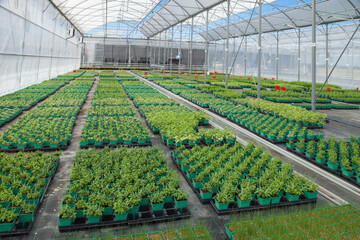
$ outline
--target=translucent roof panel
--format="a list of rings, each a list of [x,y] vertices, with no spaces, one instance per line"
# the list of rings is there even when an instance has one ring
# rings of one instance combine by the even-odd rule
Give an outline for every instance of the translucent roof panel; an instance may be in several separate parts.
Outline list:
[[[285,0],[279,0],[272,2],[266,1],[267,5],[264,5],[265,13],[263,11],[262,20],[262,30],[264,33],[278,31],[312,26],[312,17],[311,0],[306,0],[298,1],[298,5],[287,5]],[[340,22],[360,18],[360,0],[317,0],[316,11],[317,23],[320,24]],[[236,37],[257,34],[258,22],[258,8],[255,8],[251,19],[249,13],[250,10],[244,12],[230,17],[231,20],[229,30],[230,37]],[[210,23],[210,29],[208,33],[209,41],[213,41],[226,38],[227,34],[226,27],[226,18]],[[206,35],[205,30],[199,34],[205,38]]]
[[[147,37],[151,37],[161,32],[182,22],[220,3],[226,1],[224,0],[171,0],[155,13],[146,21],[140,27],[140,31]]]
[[[135,21],[139,22],[149,14],[156,6],[160,0],[90,0],[53,0],[53,2],[60,10],[79,30],[83,35],[94,29],[103,26],[105,26],[110,23],[121,21]]]

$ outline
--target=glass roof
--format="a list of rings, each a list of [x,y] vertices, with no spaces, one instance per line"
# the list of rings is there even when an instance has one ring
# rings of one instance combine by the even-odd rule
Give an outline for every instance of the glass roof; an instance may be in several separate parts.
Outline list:
[[[53,0],[53,2],[61,11],[79,30],[82,34],[86,34],[92,30],[99,28],[106,28],[108,23],[111,23],[120,21],[125,22],[127,21],[132,22],[144,19],[158,4],[160,0],[84,0]]]
[[[175,26],[175,40],[179,34],[178,28],[180,24],[189,29],[192,16],[194,20],[194,40],[199,41],[205,39],[206,21],[206,9],[209,9],[209,40],[213,41],[226,38],[227,4],[226,0],[100,0],[54,0],[52,1],[84,36],[97,37],[140,38],[158,37],[159,33],[164,32],[170,28]],[[311,26],[311,0],[262,0],[263,4],[262,10],[263,18],[262,24],[263,32],[272,32]],[[236,37],[257,34],[258,22],[258,15],[257,0],[230,0],[230,37]],[[319,24],[352,20],[360,18],[360,0],[317,0],[317,20]]]
[[[294,1],[284,0],[271,1],[266,1],[262,9],[262,30],[264,33],[268,32],[272,32],[308,27],[312,25],[312,17],[311,0]],[[332,23],[357,19],[360,17],[360,0],[318,0],[316,5],[317,19],[318,24]],[[229,26],[230,37],[237,37],[247,35],[252,35],[257,34],[258,22],[258,8],[253,5],[253,9],[236,14],[231,15],[230,20],[230,28]],[[212,41],[226,38],[227,34],[226,27],[226,18],[209,23],[209,41]],[[206,34],[205,29],[199,34],[205,38]]]

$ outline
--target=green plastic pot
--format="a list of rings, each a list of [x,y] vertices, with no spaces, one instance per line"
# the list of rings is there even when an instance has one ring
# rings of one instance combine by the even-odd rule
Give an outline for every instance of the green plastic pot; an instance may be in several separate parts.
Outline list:
[[[88,144],[86,142],[80,142],[80,147],[84,147]]]
[[[281,195],[274,197],[271,198],[271,204],[275,204],[279,203],[281,199]]]
[[[98,217],[90,216],[92,217],[87,217],[88,221],[88,224],[97,223],[99,223],[101,218],[102,217]]]
[[[188,178],[191,180],[194,180],[192,179],[196,178],[196,173],[190,173],[188,172],[186,173]]]
[[[68,226],[72,224],[72,219],[65,219],[59,218],[59,226]]]
[[[128,214],[128,212],[124,213],[115,213],[115,220],[118,221],[122,221],[127,220]]]
[[[306,191],[304,193],[305,197],[309,199],[313,199],[317,198],[318,192],[319,191],[314,192],[310,192]]]
[[[310,154],[306,152],[306,154],[305,152],[306,157],[313,159],[315,156],[315,154]]]
[[[22,223],[30,222],[34,221],[34,212],[30,214],[20,214],[19,217],[19,222]]]
[[[149,198],[142,198],[140,202],[140,205],[144,206],[142,205],[148,205],[149,203]]]
[[[214,193],[210,192],[206,192],[204,193],[201,188],[200,193],[200,197],[201,195],[202,199],[211,199],[212,198],[212,194]]]
[[[294,195],[287,193],[286,192],[286,196],[289,201],[298,201],[300,196],[301,195]]]
[[[328,167],[333,170],[337,170],[339,165],[339,163],[338,162],[334,164],[329,161],[328,160],[327,165]]]
[[[354,173],[354,170],[350,171],[345,170],[345,168],[342,168],[342,174],[345,176],[349,177],[353,177]]]
[[[187,205],[188,200],[179,200],[181,201],[176,200],[176,197],[175,199],[175,206],[180,209],[185,208]]]
[[[102,213],[104,214],[102,215],[108,215],[113,214],[113,207],[105,207]]]
[[[12,231],[15,226],[15,221],[17,220],[15,220],[11,223],[1,223],[0,226],[0,232],[11,231]]]
[[[160,203],[151,203],[152,210],[155,211],[161,211],[162,210],[164,206],[164,202]]]
[[[271,202],[272,198],[262,198],[258,196],[257,197],[258,203],[261,205],[269,205]]]
[[[129,214],[134,214],[138,213],[139,209],[140,206],[136,206],[134,207],[129,210]]]
[[[172,202],[174,197],[172,196],[165,196],[164,201],[164,203],[168,203]]]
[[[84,210],[82,209],[78,210],[75,210],[76,216],[78,218],[86,216],[85,215]]]
[[[194,178],[192,181],[194,187],[197,188],[202,188],[203,186],[203,182],[196,182]]]
[[[316,157],[315,159],[316,161],[317,162],[321,164],[325,164],[326,160],[327,159],[320,159]]]
[[[304,153],[304,149],[300,149],[296,147],[296,152],[300,153]]]
[[[229,203],[219,203],[215,198],[215,205],[218,210],[224,210],[228,209],[229,205]]]
[[[237,196],[236,198],[237,204],[240,208],[249,207],[251,202],[251,198],[250,200],[241,201],[243,200],[240,200]]]

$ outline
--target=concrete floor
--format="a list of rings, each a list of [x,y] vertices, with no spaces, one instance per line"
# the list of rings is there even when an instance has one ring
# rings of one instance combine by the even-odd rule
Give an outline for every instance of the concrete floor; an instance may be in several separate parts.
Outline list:
[[[7,239],[76,239],[111,236],[117,236],[130,233],[163,230],[174,228],[178,228],[185,225],[192,225],[205,224],[209,228],[214,239],[225,239],[225,231],[224,224],[229,222],[231,219],[241,217],[248,218],[248,214],[238,214],[218,216],[210,205],[203,205],[192,190],[185,180],[181,184],[182,189],[190,193],[188,206],[192,214],[191,218],[186,220],[165,222],[135,226],[130,228],[127,226],[119,226],[113,227],[88,229],[84,231],[76,231],[60,233],[58,230],[58,213],[62,197],[66,194],[66,189],[69,183],[69,175],[72,164],[72,159],[79,148],[80,136],[87,117],[98,81],[98,77],[87,97],[86,101],[83,106],[77,118],[70,145],[67,150],[62,152],[58,169],[52,182],[45,196],[44,201],[35,219],[35,222],[30,234],[20,237],[13,237]],[[168,158],[169,167],[178,171],[179,178],[183,178],[170,158],[171,151],[163,144],[159,135],[152,135],[152,141],[153,145],[163,149]],[[260,211],[261,215],[273,214],[279,212],[291,212],[309,208],[309,206],[295,206],[293,207]],[[331,205],[329,201],[320,196],[315,207],[321,207]],[[237,132],[238,135],[246,140],[250,140],[245,137],[241,132]],[[140,116],[137,109],[138,116],[146,127],[145,121]],[[293,165],[296,171],[306,171]]]

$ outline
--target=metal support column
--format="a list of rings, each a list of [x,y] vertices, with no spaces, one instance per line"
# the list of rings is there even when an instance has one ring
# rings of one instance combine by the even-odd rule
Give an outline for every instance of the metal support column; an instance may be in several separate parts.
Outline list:
[[[160,70],[160,59],[161,53],[160,55],[161,50],[160,52],[161,48],[160,50],[161,42],[161,34],[160,32],[159,40],[158,55],[158,70]]]
[[[172,69],[173,53],[173,48],[174,32],[174,28],[172,28],[172,32],[171,43],[170,49],[171,47],[170,54],[170,75],[172,75]]]
[[[233,66],[235,65],[236,55],[236,50],[235,52],[236,44],[236,40],[235,42],[236,38],[233,38]],[[235,74],[234,69],[235,71],[235,67],[233,67],[232,67],[232,74],[234,75]]]
[[[190,47],[190,61],[189,65],[190,63],[189,69],[190,71],[189,76],[189,80],[191,80],[192,74],[192,56],[193,44],[192,46],[193,40],[193,30],[194,18],[192,18],[191,21],[191,32]]]
[[[180,25],[180,39],[179,44],[178,55],[179,59],[177,60],[179,60],[178,65],[178,73],[180,79],[181,67],[181,62],[182,56],[181,51],[182,35],[182,22]]]
[[[214,72],[216,72],[217,60],[216,62],[217,54],[217,43],[216,45],[217,41],[215,41],[214,44],[215,44],[215,48],[214,61]]]
[[[244,55],[244,74],[246,77],[247,73],[247,36],[245,36],[245,40]]]
[[[129,55],[128,56],[128,65],[130,68],[131,64],[131,46],[128,38],[129,53],[128,51]]]
[[[280,79],[279,78],[279,32],[277,32],[277,36],[276,39],[277,37],[276,41],[277,40],[276,55],[276,80]]]
[[[204,77],[204,84],[206,84],[207,79],[207,75],[209,60],[209,49],[208,32],[208,26],[209,20],[208,22],[209,18],[208,20],[209,14],[209,10],[207,10],[206,13],[206,37],[205,42],[206,40],[205,56],[205,60]]]
[[[225,84],[225,88],[229,87],[228,86],[229,71],[228,67],[229,61],[229,29],[230,11],[230,0],[227,0],[227,30],[226,28],[227,34],[226,40],[225,53],[225,69],[226,73]]]
[[[259,15],[258,38],[258,73],[257,90],[257,98],[260,98],[261,80],[261,44],[262,30],[261,26],[262,22],[261,19],[262,21],[262,0],[258,0],[259,4]]]
[[[164,39],[165,41],[164,43],[165,47],[164,45],[163,56],[163,62],[164,68],[162,69],[165,69],[166,59],[167,42],[167,36],[168,38],[167,33],[167,31],[165,31],[165,35]]]
[[[326,35],[325,33],[326,39],[326,56],[325,60],[326,68],[326,72],[325,79],[327,79],[328,75],[328,70],[329,58],[328,43],[328,24],[326,24]]]
[[[300,81],[300,62],[301,64],[300,60],[301,62],[300,54],[300,50],[301,44],[300,46],[301,42],[301,31],[302,30],[298,29],[298,81]]]
[[[316,66],[316,1],[314,0],[312,0],[312,41],[311,45],[312,49],[312,90],[311,94],[312,98],[312,111],[315,112],[316,110]]]

